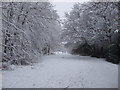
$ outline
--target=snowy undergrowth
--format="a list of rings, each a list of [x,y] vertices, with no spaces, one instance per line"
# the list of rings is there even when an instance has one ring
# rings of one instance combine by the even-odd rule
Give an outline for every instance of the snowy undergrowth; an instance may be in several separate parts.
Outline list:
[[[117,88],[118,86],[118,66],[107,62],[102,59],[93,58],[88,56],[66,55],[68,54],[60,54],[58,55],[53,55],[45,56],[42,58],[42,62],[35,64],[32,66],[20,66],[16,69],[12,71],[3,71],[3,88]]]

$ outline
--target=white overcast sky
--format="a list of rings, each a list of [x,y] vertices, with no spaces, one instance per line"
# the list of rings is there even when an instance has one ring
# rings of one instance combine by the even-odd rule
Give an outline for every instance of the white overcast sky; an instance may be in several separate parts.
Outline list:
[[[64,19],[64,14],[65,12],[69,12],[72,8],[74,4],[78,2],[82,3],[87,1],[89,0],[65,0],[67,1],[61,0],[53,0],[50,2],[54,5],[54,9],[58,11],[57,12],[61,19]]]

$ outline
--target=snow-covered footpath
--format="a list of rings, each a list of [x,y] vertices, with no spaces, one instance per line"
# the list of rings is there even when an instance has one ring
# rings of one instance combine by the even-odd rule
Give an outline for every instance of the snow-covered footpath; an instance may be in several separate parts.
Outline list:
[[[117,88],[118,86],[118,65],[112,64],[101,59],[94,58],[87,56],[79,56],[66,54],[62,54],[60,55],[54,55],[44,56],[42,61],[33,65],[34,66],[20,66],[15,69],[16,70],[10,71],[4,71],[2,72],[3,76],[3,88]]]

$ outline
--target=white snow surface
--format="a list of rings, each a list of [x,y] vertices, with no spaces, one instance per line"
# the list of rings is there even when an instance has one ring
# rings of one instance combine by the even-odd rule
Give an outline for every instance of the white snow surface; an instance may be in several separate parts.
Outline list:
[[[86,56],[82,56],[66,54],[58,53],[60,54],[54,55],[44,56],[42,59],[42,61],[31,66],[14,66],[17,67],[13,70],[9,71],[2,71],[3,77],[2,76],[3,82],[3,88],[117,88],[118,86],[118,65],[112,64],[108,62],[107,62],[103,59],[91,58],[93,57]]]
[[[0,69],[0,90],[2,89],[2,71]]]

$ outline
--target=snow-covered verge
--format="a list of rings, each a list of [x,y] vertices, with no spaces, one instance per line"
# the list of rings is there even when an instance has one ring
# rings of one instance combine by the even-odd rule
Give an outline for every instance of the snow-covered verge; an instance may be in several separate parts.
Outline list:
[[[11,71],[4,71],[2,72],[3,76],[3,88],[117,88],[118,86],[118,65],[112,64],[108,62],[104,61],[104,59],[90,58],[92,57],[86,56],[79,56],[73,55],[61,54],[59,55],[54,55],[44,56],[42,62],[35,64],[32,66],[16,66],[16,69]]]

